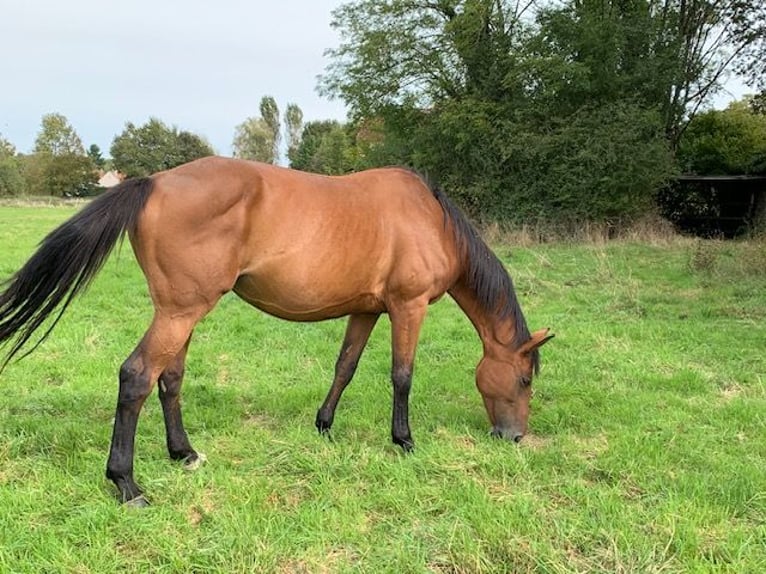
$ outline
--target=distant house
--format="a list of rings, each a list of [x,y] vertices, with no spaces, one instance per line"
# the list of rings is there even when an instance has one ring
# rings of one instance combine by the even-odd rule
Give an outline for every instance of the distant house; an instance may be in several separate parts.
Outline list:
[[[98,181],[98,186],[104,188],[108,188],[112,187],[116,185],[125,179],[124,175],[115,170],[111,170],[106,172],[102,172]]]

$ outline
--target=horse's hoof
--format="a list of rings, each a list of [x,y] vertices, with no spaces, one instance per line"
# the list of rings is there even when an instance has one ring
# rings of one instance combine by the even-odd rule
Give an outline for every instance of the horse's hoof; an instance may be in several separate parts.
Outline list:
[[[414,442],[410,439],[398,439],[393,441],[401,448],[404,454],[411,454],[414,450]]]
[[[124,503],[125,507],[130,508],[145,508],[151,505],[150,504],[143,494],[141,494],[132,499],[127,501]]]
[[[329,433],[332,425],[332,421],[328,421],[317,417],[316,422],[315,420],[315,425],[318,431],[321,435],[325,435]]]
[[[190,456],[185,458],[182,466],[184,470],[189,471],[195,471],[201,467],[203,463],[207,461],[207,456],[203,453],[199,452],[194,456]]]

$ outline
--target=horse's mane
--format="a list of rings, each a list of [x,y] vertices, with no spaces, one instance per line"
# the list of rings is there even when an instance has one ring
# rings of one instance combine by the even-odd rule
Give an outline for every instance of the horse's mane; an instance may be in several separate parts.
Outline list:
[[[514,322],[514,338],[512,342],[515,349],[527,342],[531,337],[527,324],[515,293],[512,280],[504,266],[480,236],[477,230],[460,210],[439,187],[429,184],[430,189],[442,208],[445,215],[445,225],[451,226],[458,248],[458,252],[462,254],[464,269],[464,278],[469,288],[474,292],[477,301],[483,310],[502,319],[511,318]],[[532,356],[535,372],[539,370],[539,355],[536,349]]]

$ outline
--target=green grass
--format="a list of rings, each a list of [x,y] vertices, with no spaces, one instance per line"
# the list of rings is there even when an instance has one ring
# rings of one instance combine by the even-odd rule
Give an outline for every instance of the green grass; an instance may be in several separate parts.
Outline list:
[[[414,455],[404,457],[390,442],[389,328],[381,320],[337,413],[331,442],[314,432],[313,417],[329,386],[345,323],[298,324],[275,321],[228,295],[196,331],[190,352],[184,396],[185,418],[192,442],[210,461],[194,474],[166,458],[160,403],[153,397],[142,412],[137,439],[136,476],[154,505],[142,512],[118,506],[104,472],[116,395],[116,372],[149,323],[151,308],[144,282],[128,247],[112,257],[88,293],[73,304],[52,335],[33,355],[8,367],[0,377],[0,572],[763,572],[766,563],[766,246],[756,242],[725,243],[678,240],[658,244],[621,242],[602,245],[545,245],[497,251],[509,265],[531,329],[551,326],[558,336],[543,348],[543,370],[535,385],[529,437],[519,446],[493,439],[472,375],[482,347],[465,317],[448,297],[431,308],[422,334],[411,401],[411,423],[417,446]],[[70,207],[0,207],[0,278],[14,273],[48,231],[76,211]]]

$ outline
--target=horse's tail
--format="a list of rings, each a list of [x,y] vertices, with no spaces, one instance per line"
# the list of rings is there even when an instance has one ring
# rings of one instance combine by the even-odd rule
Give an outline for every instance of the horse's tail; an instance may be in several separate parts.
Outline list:
[[[2,285],[6,288],[0,295],[0,347],[15,338],[0,367],[0,372],[52,313],[60,306],[58,314],[40,339],[23,356],[29,354],[48,336],[75,295],[84,290],[103,265],[108,255],[125,231],[133,232],[152,188],[153,180],[149,178],[135,178],[121,183],[94,200],[78,213],[49,234],[42,242],[35,253],[21,269]]]

